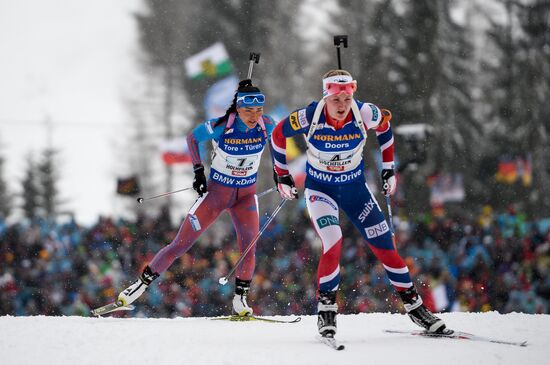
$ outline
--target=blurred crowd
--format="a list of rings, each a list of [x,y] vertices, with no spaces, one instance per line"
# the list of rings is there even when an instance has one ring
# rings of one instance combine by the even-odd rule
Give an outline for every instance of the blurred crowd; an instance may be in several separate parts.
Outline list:
[[[528,223],[523,215],[513,211],[497,214],[486,206],[475,219],[425,216],[414,220],[395,216],[398,250],[407,263],[417,286],[429,308],[436,312],[453,311],[485,311],[539,313],[550,313],[550,232],[548,219]],[[133,281],[156,252],[174,238],[178,227],[171,224],[167,210],[156,217],[139,216],[135,221],[100,218],[92,227],[84,227],[72,221],[61,224],[40,220],[9,225],[0,219],[0,315],[69,315],[90,316],[90,309],[112,302],[120,292]],[[234,230],[228,216],[224,214],[195,244],[190,251],[175,262],[136,303],[136,312],[116,312],[114,316],[170,317],[230,315],[234,280],[223,286],[218,283],[239,258]],[[277,217],[261,237],[256,252],[256,269],[249,300],[257,315],[315,314],[316,272],[321,246],[304,210],[296,210]],[[344,237],[341,261],[341,288],[339,296],[340,313],[379,312],[397,312],[403,309],[383,270],[349,221],[341,216]]]

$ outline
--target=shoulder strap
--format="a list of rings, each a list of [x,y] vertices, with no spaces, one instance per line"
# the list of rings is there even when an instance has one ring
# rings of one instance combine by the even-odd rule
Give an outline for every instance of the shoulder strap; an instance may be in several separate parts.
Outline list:
[[[354,99],[351,106],[351,108],[357,125],[361,131],[365,140],[366,140],[367,136],[367,132],[364,125],[361,114],[356,101]]]
[[[325,100],[321,99],[318,103],[315,110],[310,126],[308,133],[306,137],[306,141],[307,143],[315,131],[322,112],[325,104]]]
[[[263,116],[262,116],[258,122],[261,128],[265,138],[269,137],[267,135],[267,134],[265,126],[265,117],[267,120],[267,117]]]
[[[236,113],[231,113],[229,117],[225,127],[225,131],[229,130],[231,128],[235,121],[236,117]],[[264,134],[264,137],[267,138],[267,134],[265,126],[264,118],[267,118],[263,116],[262,117],[258,122]]]
[[[225,127],[225,131],[226,131],[231,128],[231,127],[234,123],[236,117],[236,113],[231,113],[228,118],[228,120]]]

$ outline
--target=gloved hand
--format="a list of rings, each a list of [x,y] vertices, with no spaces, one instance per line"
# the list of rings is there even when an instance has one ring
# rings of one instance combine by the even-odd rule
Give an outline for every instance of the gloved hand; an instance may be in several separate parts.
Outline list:
[[[201,164],[197,164],[199,165],[194,165],[194,172],[195,176],[193,182],[193,189],[198,193],[199,197],[200,197],[204,196],[202,195],[207,192],[207,181],[204,172],[204,166]]]
[[[382,183],[382,192],[385,196],[389,196],[393,194],[395,192],[396,188],[396,180],[395,176],[394,171],[393,169],[383,169],[381,173]]]
[[[298,193],[293,179],[291,175],[277,176],[277,188],[282,198],[290,200],[298,198]]]

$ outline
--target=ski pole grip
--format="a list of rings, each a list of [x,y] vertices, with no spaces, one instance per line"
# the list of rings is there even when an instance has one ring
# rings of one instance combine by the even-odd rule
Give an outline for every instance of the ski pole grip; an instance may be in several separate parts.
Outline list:
[[[253,67],[254,63],[259,63],[261,53],[259,53],[251,52],[249,56],[249,67],[247,77],[249,79],[251,79]]]

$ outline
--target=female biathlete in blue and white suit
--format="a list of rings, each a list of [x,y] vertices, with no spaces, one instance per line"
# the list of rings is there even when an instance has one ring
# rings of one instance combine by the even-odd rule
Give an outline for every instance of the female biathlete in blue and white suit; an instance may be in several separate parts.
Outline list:
[[[259,231],[259,217],[256,190],[257,173],[264,148],[268,142],[275,124],[272,118],[262,114],[265,98],[259,89],[251,84],[251,80],[242,80],[232,103],[224,116],[207,121],[194,129],[187,137],[195,172],[193,187],[198,193],[199,197],[190,210],[173,241],[158,252],[144,269],[140,277],[119,295],[118,300],[122,305],[128,305],[137,299],[145,291],[149,284],[170,266],[175,259],[187,252],[198,238],[215,220],[224,210],[228,211],[233,221],[241,254],[247,248]],[[240,316],[251,315],[253,311],[246,300],[255,266],[255,245],[247,254],[236,271],[235,295],[232,302],[234,312]],[[210,178],[207,183],[197,144],[212,140],[214,147],[210,169]]]
[[[375,129],[382,155],[382,178],[384,185],[384,194],[393,194],[396,186],[393,168],[393,137],[390,125],[391,112],[380,109],[374,104],[357,101],[353,97],[357,83],[346,70],[332,70],[323,76],[323,99],[293,112],[275,127],[271,140],[273,146],[279,193],[284,198],[293,199],[298,196],[292,193],[294,183],[286,162],[286,138],[301,134],[305,136],[307,147],[307,159],[305,189],[306,204],[312,223],[322,242],[323,249],[318,268],[318,331],[325,336],[334,336],[336,329],[336,295],[340,280],[339,258],[341,253],[342,233],[339,223],[339,209],[343,210],[359,231],[372,251],[383,264],[390,281],[402,298],[406,310],[413,321],[431,332],[445,331],[445,324],[425,307],[413,284],[407,267],[395,248],[388,224],[376,200],[365,181],[362,155],[368,129]]]

